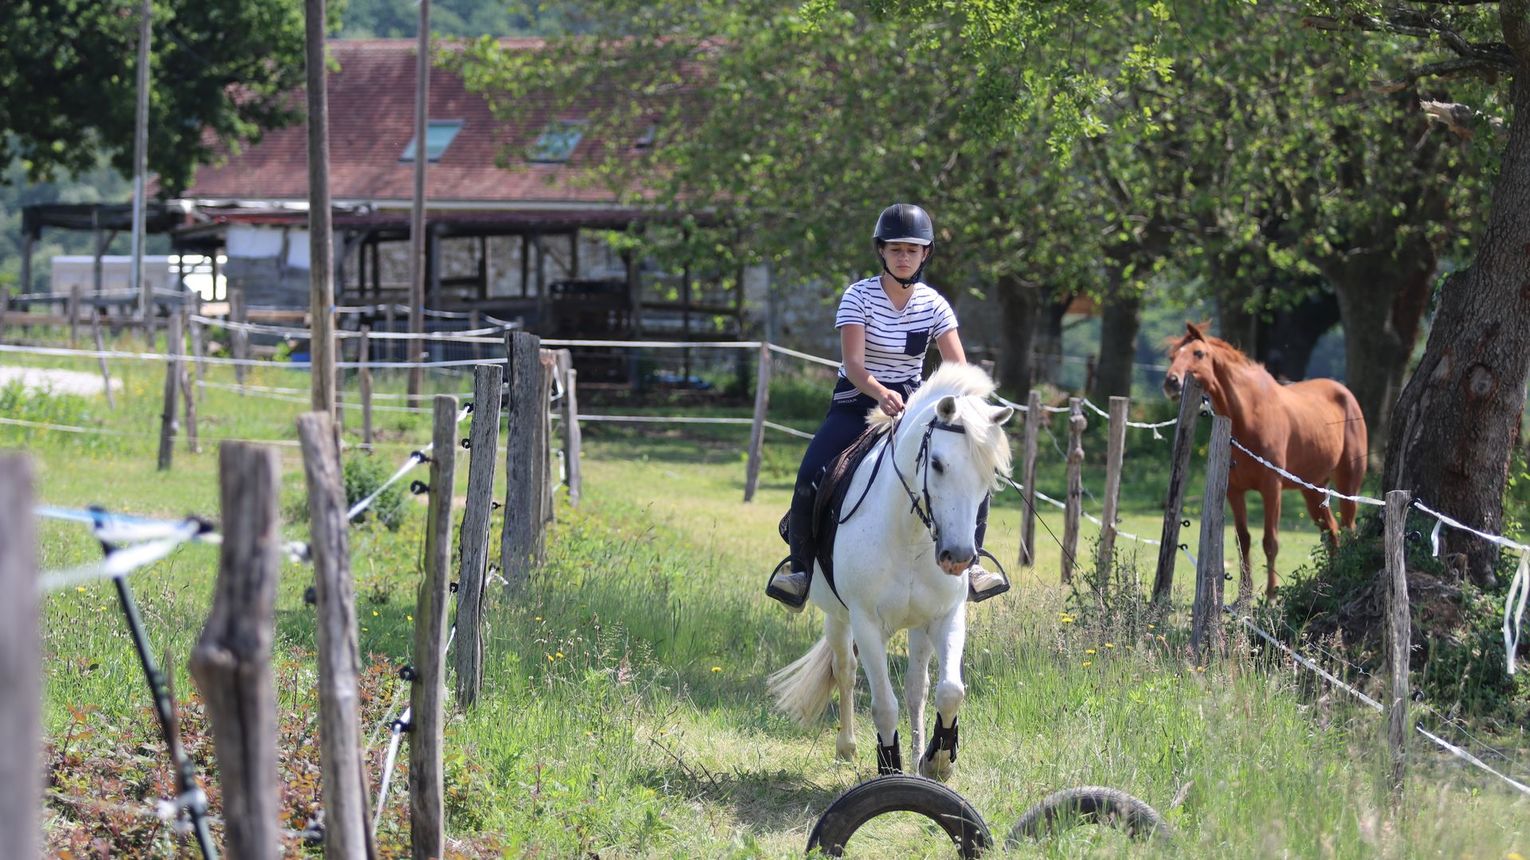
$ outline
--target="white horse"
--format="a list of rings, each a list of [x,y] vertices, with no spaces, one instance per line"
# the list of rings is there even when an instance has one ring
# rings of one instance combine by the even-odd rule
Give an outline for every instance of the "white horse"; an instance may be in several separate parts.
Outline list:
[[[770,677],[770,689],[780,708],[806,726],[821,716],[837,686],[841,721],[835,749],[840,759],[855,759],[853,695],[858,654],[864,661],[878,737],[878,768],[881,773],[901,772],[897,704],[887,662],[887,642],[897,630],[908,629],[908,666],[904,686],[915,756],[924,745],[924,714],[932,653],[939,661],[939,679],[935,689],[936,727],[917,767],[922,775],[946,780],[956,758],[958,711],[966,694],[960,669],[966,634],[967,569],[975,557],[975,521],[980,503],[1010,469],[1010,448],[1001,426],[1014,412],[985,402],[995,385],[985,372],[971,364],[945,364],[910,398],[903,413],[894,419],[874,409],[869,420],[883,435],[854,471],[833,548],[833,591],[823,577],[821,566],[814,564],[810,598],[824,611],[824,635],[806,654]]]

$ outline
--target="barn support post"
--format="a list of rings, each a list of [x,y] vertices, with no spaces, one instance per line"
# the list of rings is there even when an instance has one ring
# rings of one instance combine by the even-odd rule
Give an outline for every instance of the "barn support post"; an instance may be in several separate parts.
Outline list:
[[[1087,421],[1082,412],[1081,398],[1073,397],[1070,401],[1069,436],[1067,463],[1067,480],[1061,572],[1061,582],[1065,584],[1072,582],[1072,574],[1076,563],[1082,507],[1082,465],[1084,458],[1082,435],[1087,426]]]
[[[1189,522],[1181,523],[1181,518],[1191,452],[1194,443],[1201,398],[1201,386],[1193,374],[1185,374],[1171,457],[1171,470],[1164,506],[1164,513],[1152,599],[1155,603],[1166,604],[1171,598],[1176,557],[1179,547],[1180,528]]]

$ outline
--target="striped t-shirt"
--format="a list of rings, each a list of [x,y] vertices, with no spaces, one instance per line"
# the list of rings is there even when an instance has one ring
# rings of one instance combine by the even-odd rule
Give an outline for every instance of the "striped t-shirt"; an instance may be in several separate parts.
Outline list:
[[[850,284],[842,297],[835,319],[835,329],[852,324],[865,326],[865,365],[870,374],[885,385],[920,378],[923,366],[923,358],[931,342],[959,325],[950,304],[933,289],[923,282],[917,283],[902,310],[895,310],[881,286],[879,277],[875,276]],[[846,377],[842,364],[838,375]]]

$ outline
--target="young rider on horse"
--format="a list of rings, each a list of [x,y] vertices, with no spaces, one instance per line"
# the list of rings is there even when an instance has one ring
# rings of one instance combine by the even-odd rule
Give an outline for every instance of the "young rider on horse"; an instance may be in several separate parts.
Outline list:
[[[918,205],[902,203],[887,207],[878,218],[872,238],[883,268],[880,275],[850,284],[842,298],[834,321],[841,338],[842,363],[827,415],[809,445],[798,472],[788,518],[790,554],[773,572],[765,592],[795,612],[806,603],[814,553],[812,532],[816,490],[824,469],[868,428],[867,413],[875,407],[890,415],[900,414],[909,395],[922,383],[923,357],[933,339],[944,362],[966,362],[955,315],[948,302],[920,279],[933,248],[934,234],[930,216]],[[1002,573],[989,571],[974,563],[969,570],[969,601],[977,602],[1007,591],[1010,585]],[[978,512],[975,544],[981,549],[988,509],[987,499]]]

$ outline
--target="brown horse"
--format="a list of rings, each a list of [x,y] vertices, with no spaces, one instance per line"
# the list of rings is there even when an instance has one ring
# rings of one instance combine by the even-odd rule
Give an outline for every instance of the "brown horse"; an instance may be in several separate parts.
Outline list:
[[[1354,395],[1342,384],[1330,379],[1315,379],[1281,385],[1269,372],[1226,341],[1205,334],[1197,325],[1186,323],[1187,333],[1169,348],[1171,363],[1162,387],[1169,397],[1178,399],[1186,375],[1193,375],[1208,395],[1215,413],[1231,419],[1233,438],[1254,453],[1311,484],[1322,487],[1332,480],[1335,489],[1348,496],[1357,494],[1367,466],[1368,439],[1364,417]],[[1228,478],[1227,497],[1233,511],[1240,551],[1241,575],[1238,603],[1246,603],[1252,592],[1250,543],[1245,494],[1252,489],[1261,495],[1264,511],[1263,547],[1267,562],[1267,598],[1273,598],[1276,586],[1275,560],[1278,550],[1278,529],[1282,489],[1300,489],[1311,517],[1333,544],[1338,540],[1338,527],[1329,507],[1323,506],[1324,494],[1293,483],[1234,449]],[[1356,512],[1356,502],[1340,501],[1342,526],[1352,530]]]

